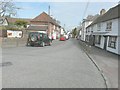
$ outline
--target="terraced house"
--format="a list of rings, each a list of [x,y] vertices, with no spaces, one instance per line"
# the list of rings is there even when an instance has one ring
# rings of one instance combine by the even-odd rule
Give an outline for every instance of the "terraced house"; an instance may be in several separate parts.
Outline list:
[[[60,32],[60,30],[61,26],[58,24],[56,20],[51,17],[51,16],[44,12],[42,13],[33,19],[31,20],[30,25],[28,28],[29,31],[36,31],[40,32],[47,33],[49,37],[55,39],[59,36]]]
[[[118,4],[118,5],[112,8],[110,8],[106,13],[104,9],[101,11],[101,15],[90,24],[87,28],[87,33],[86,31],[87,35],[87,39],[86,41],[90,43],[92,43],[92,45],[96,45],[95,46],[106,50],[120,55],[120,48],[119,50],[120,44],[120,27],[119,29],[120,23],[120,13],[119,15],[118,11],[120,8],[120,4]]]

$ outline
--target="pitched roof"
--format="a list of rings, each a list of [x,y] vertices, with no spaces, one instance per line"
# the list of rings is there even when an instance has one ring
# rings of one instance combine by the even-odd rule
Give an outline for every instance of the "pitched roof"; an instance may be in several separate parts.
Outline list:
[[[93,21],[100,15],[97,14],[93,16],[92,15],[88,15],[86,19],[83,19],[83,23],[89,21]]]
[[[46,31],[48,28],[48,26],[30,26],[26,29],[29,30],[41,31]]]
[[[30,20],[32,19],[20,18],[9,18],[7,17],[8,22],[10,23],[14,23],[18,20],[22,20],[28,22],[28,24],[30,24]]]
[[[120,9],[120,4],[114,7],[109,9],[105,14],[101,15],[92,22],[88,27],[95,24],[102,22],[103,22],[114,19],[119,18],[120,18],[120,14],[118,14],[118,10]]]
[[[49,22],[54,24],[58,26],[61,26],[55,21],[57,20],[55,20],[46,13],[44,12],[42,13],[33,19],[32,18],[31,22],[34,21],[40,21]]]

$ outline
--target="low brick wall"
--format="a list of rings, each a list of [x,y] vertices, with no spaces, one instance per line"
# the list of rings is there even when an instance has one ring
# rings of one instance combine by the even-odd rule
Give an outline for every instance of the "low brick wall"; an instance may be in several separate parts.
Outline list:
[[[15,47],[22,46],[26,46],[28,34],[29,33],[23,30],[23,37],[21,38],[10,38],[4,37],[0,37],[0,47]]]
[[[0,38],[0,46],[3,47],[12,47],[25,46],[27,41],[27,37],[23,37],[25,38]]]

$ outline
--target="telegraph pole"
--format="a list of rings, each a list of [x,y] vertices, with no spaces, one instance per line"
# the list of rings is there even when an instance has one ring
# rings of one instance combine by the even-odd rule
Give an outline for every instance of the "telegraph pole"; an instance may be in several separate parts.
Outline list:
[[[50,39],[52,39],[51,35],[51,31],[49,19],[48,20],[48,35]],[[50,4],[48,7],[48,14],[50,17]]]
[[[48,10],[48,14],[50,17],[50,6],[49,4]]]

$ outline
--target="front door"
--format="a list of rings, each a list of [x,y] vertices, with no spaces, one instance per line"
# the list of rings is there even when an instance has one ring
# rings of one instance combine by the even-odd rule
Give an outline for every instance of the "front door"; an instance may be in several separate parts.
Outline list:
[[[106,50],[107,46],[107,36],[104,36],[104,50]]]

